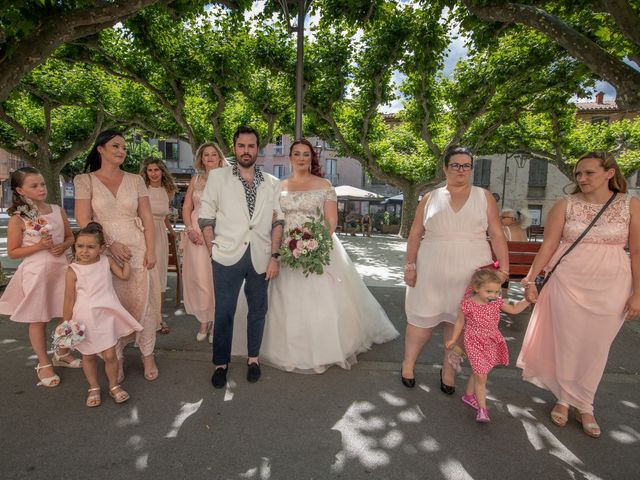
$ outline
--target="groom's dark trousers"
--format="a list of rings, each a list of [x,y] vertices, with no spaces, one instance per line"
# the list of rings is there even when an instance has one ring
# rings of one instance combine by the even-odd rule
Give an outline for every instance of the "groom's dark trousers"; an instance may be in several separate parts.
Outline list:
[[[262,340],[268,304],[267,291],[268,283],[265,273],[259,274],[255,271],[251,259],[250,248],[248,247],[237,264],[226,266],[212,261],[215,298],[215,316],[213,342],[213,365],[224,365],[230,362],[233,333],[233,325],[239,293],[244,280],[245,284],[244,289],[248,305],[247,328],[247,345],[248,357],[258,357]]]

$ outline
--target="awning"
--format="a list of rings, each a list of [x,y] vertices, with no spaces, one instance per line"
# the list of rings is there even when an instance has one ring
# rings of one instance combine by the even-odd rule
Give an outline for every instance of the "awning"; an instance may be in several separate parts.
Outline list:
[[[378,194],[351,186],[346,185],[342,185],[335,188],[336,193],[338,198],[342,199],[353,200],[359,200],[363,201],[370,200],[376,201],[377,200],[382,200],[384,197]]]

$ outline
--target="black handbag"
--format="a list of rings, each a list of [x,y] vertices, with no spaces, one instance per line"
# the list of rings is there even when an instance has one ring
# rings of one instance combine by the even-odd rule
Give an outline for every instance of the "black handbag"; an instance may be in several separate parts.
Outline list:
[[[538,295],[549,280],[559,264],[561,260],[575,248],[581,240],[582,240],[604,212],[613,201],[617,195],[617,192],[614,192],[607,202],[603,206],[591,222],[582,233],[567,250],[558,260],[552,269],[547,273],[538,275],[534,280]]]

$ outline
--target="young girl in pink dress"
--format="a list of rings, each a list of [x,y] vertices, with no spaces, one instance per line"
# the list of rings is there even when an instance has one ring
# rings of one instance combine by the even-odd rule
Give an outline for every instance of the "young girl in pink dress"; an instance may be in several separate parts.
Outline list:
[[[501,312],[514,315],[523,311],[530,303],[524,299],[514,304],[505,304],[500,296],[502,280],[495,270],[479,269],[472,276],[469,290],[461,302],[452,338],[445,345],[447,349],[453,348],[464,328],[464,347],[474,374],[469,379],[465,394],[462,398],[463,402],[477,410],[476,417],[477,422],[490,422],[486,403],[486,383],[489,372],[497,365],[508,365],[509,361],[507,345],[498,328]]]
[[[64,211],[58,206],[45,203],[47,192],[45,181],[39,171],[32,167],[22,167],[11,174],[12,204],[8,211],[11,216],[8,224],[7,247],[9,257],[13,259],[23,259],[0,300],[0,314],[10,315],[12,321],[29,324],[29,336],[32,347],[38,358],[38,364],[35,368],[39,381],[38,385],[55,388],[60,382],[60,377],[54,373],[53,365],[80,369],[80,360],[71,356],[68,350],[55,351],[53,361],[49,360],[46,343],[46,330],[48,322],[53,318],[62,316],[62,303],[64,288],[60,279],[64,274],[68,264],[65,252],[73,242],[73,235]]]
[[[86,226],[78,232],[75,243],[75,261],[68,268],[65,279],[63,318],[67,320],[71,319],[86,326],[84,339],[75,348],[83,354],[83,370],[89,384],[88,395],[86,402],[87,407],[98,407],[101,403],[100,386],[98,381],[96,357],[100,353],[105,364],[105,371],[109,384],[109,393],[116,403],[123,403],[131,397],[118,383],[118,361],[115,348],[118,339],[144,329],[136,320],[121,304],[113,288],[112,274],[123,280],[128,280],[130,273],[129,262],[124,262],[121,267],[113,258],[102,255],[105,249],[105,241],[102,225],[91,221]]]

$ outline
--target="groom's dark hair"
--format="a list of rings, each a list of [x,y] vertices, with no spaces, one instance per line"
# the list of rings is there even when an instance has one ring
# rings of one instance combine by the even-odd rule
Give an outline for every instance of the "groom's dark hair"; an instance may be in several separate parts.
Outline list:
[[[242,125],[241,124],[236,130],[233,137],[233,143],[234,147],[235,147],[237,139],[241,134],[251,134],[255,135],[256,139],[256,142],[259,147],[260,143],[260,137],[257,131],[253,128],[248,126]]]

